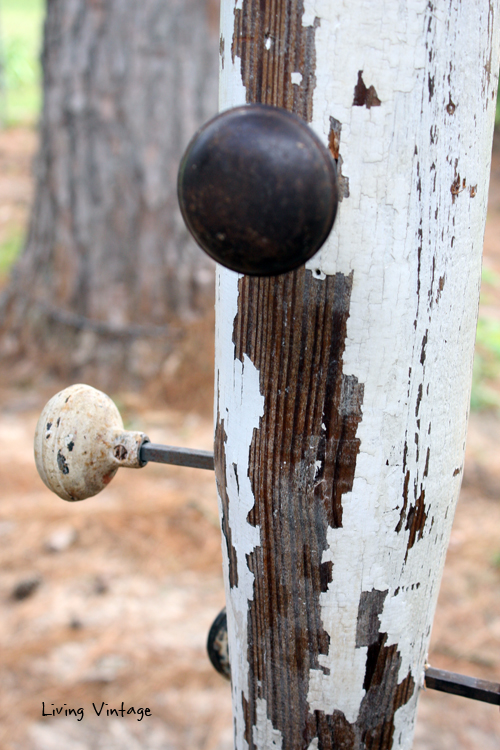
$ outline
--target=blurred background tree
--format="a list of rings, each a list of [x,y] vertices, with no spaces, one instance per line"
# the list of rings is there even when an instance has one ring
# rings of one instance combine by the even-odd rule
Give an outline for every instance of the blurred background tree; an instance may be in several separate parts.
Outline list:
[[[0,0],[0,123],[9,129],[36,125],[42,105],[42,28],[47,10],[46,38],[43,54],[45,103],[40,125],[41,147],[36,170],[37,190],[28,236],[18,215],[0,233],[0,290],[23,248],[25,253],[0,301],[0,354],[8,372],[20,359],[65,380],[85,380],[112,390],[120,383],[139,384],[154,382],[175,402],[185,392],[198,399],[200,408],[210,409],[212,320],[207,313],[211,304],[212,280],[210,265],[190,240],[179,216],[175,192],[176,171],[183,150],[193,131],[216,110],[218,0],[144,0],[138,8],[131,0],[113,3],[109,0]],[[498,320],[487,320],[480,311],[471,408],[500,410],[500,357]],[[486,265],[483,274],[483,300],[500,295],[500,277]],[[500,127],[500,100],[495,124]],[[189,335],[176,338],[189,327]]]
[[[65,379],[85,379],[109,389],[117,380],[140,383],[157,375],[167,360],[167,371],[177,368],[168,358],[186,322],[205,312],[213,294],[213,266],[188,236],[177,206],[176,175],[182,152],[199,125],[217,111],[218,0],[119,0],[47,0],[42,54],[43,88],[39,151],[36,161],[36,190],[27,239],[0,302],[1,355],[13,362],[26,357]],[[43,4],[36,0],[16,0],[11,9],[5,1],[2,9],[4,77],[8,94],[3,116],[9,123],[35,94],[39,67],[23,54],[22,37],[9,37],[6,31],[26,5],[35,13],[43,13]],[[17,91],[11,102],[10,91]]]

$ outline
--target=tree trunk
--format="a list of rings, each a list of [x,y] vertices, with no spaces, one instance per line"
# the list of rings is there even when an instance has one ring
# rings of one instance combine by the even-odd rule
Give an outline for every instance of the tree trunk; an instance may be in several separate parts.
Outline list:
[[[329,0],[222,0],[220,107],[224,108],[248,102],[265,102],[295,111],[311,124],[336,158],[343,199],[328,243],[302,270],[274,278],[243,277],[219,267],[216,286],[216,471],[222,525],[236,748],[307,750],[410,748],[435,606],[463,467],[498,72],[499,6],[490,1],[400,0]]]
[[[217,62],[217,0],[61,0],[48,0],[43,53],[44,96],[35,203],[26,247],[4,300],[4,353],[44,353],[63,375],[91,372],[146,374],[147,367],[157,368],[173,340],[165,325],[175,317],[187,318],[201,309],[212,294],[213,266],[188,235],[177,206],[176,181],[179,161],[191,135],[216,110]]]

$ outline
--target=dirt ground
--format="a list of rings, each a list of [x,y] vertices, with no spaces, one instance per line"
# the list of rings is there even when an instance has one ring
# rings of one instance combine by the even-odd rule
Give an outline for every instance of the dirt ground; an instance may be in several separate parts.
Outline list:
[[[32,439],[38,415],[46,400],[63,385],[43,378],[34,389],[30,376],[14,385],[8,372],[0,372],[0,593],[3,607],[0,619],[0,750],[233,750],[230,687],[209,665],[204,646],[210,624],[224,604],[218,519],[213,472],[152,465],[137,471],[121,470],[103,494],[82,503],[68,504],[51,494],[38,479],[32,456]],[[493,414],[471,414],[464,482],[454,525],[432,637],[429,663],[435,666],[500,682],[500,419]],[[500,714],[497,707],[427,690],[421,695],[414,750],[497,750],[500,746]],[[177,411],[163,402],[132,393],[114,393],[129,428],[143,430],[156,442],[211,449],[212,431],[209,409]],[[25,220],[31,199],[30,165],[37,138],[28,130],[0,132],[0,242],[14,223]],[[494,153],[489,213],[485,246],[485,266],[500,273],[500,146]],[[122,707],[149,708],[152,716],[107,717],[106,709]],[[500,297],[493,291],[485,302],[500,316]],[[64,709],[83,707],[84,719],[64,715]],[[62,707],[61,716],[42,716],[42,706],[47,714]],[[211,405],[212,393],[207,388],[206,403]],[[91,704],[104,708],[98,717]]]

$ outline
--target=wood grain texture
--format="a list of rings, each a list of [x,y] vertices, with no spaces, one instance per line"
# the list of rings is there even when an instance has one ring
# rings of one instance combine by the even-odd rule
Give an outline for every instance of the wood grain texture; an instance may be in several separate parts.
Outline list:
[[[310,668],[319,668],[318,655],[328,653],[329,638],[321,625],[320,596],[330,581],[332,562],[322,562],[328,528],[342,527],[342,494],[351,489],[359,443],[355,436],[361,413],[364,386],[341,371],[352,278],[339,274],[324,281],[316,280],[311,272],[303,270],[272,279],[244,277],[239,284],[238,311],[234,324],[235,355],[242,363],[246,354],[260,373],[260,390],[265,400],[263,420],[254,435],[250,455],[252,487],[256,502],[247,520],[260,530],[261,544],[248,558],[248,567],[255,577],[255,593],[248,612],[249,699],[243,698],[246,742],[250,748],[259,747],[256,731],[258,704],[264,700],[272,727],[280,732],[284,748],[305,748],[316,736],[324,748],[333,748],[346,730],[340,719],[319,712],[309,713],[307,697]],[[255,2],[244,0],[242,10],[236,9],[231,56],[239,58],[248,102],[261,102],[287,108],[310,121],[315,77],[314,33],[316,25],[302,27],[303,2]],[[223,519],[228,554],[231,586],[236,582],[234,549]],[[222,477],[222,506],[227,502],[226,482]],[[292,72],[300,73],[300,84],[292,84]],[[223,429],[223,422],[217,421],[216,437]]]
[[[245,277],[240,280],[239,309],[234,325],[235,354],[242,362],[247,354],[260,373],[260,389],[265,398],[264,414],[250,450],[251,481],[256,504],[249,515],[249,522],[260,529],[261,543],[249,557],[248,565],[255,578],[255,594],[248,613],[249,700],[244,700],[247,743],[254,749],[253,727],[257,725],[257,702],[266,701],[268,719],[281,734],[285,748],[307,747],[316,736],[325,748],[334,748],[334,719],[321,712],[309,713],[307,698],[309,670],[320,667],[317,656],[328,653],[329,637],[322,628],[320,598],[330,582],[331,562],[322,563],[322,556],[327,547],[327,530],[342,527],[342,495],[351,490],[359,444],[355,434],[362,414],[363,385],[343,374],[342,363],[352,279],[339,274],[324,281],[315,280],[311,272],[303,270],[270,280]]]
[[[335,228],[323,249],[299,272],[275,280],[242,279],[218,270],[216,367],[220,444],[216,469],[221,492],[221,511],[231,535],[224,543],[236,750],[410,749],[432,620],[461,474],[467,416],[498,61],[498,17],[489,0],[453,5],[446,0],[397,2],[332,1],[224,0],[221,31],[221,108],[258,100],[296,109],[329,146],[341,177],[342,199]]]
[[[214,442],[214,458],[216,470],[216,482],[221,505],[221,527],[223,544],[225,544],[227,553],[229,581],[231,588],[238,585],[238,573],[236,553],[233,543],[231,529],[228,518],[229,512],[229,498],[227,488],[227,477],[225,457],[225,442],[227,438],[224,427],[224,420],[220,420],[220,415],[217,415]]]
[[[310,121],[312,116],[312,98],[315,85],[315,52],[314,39],[317,22],[305,28],[302,23],[304,8],[303,0],[243,0],[242,8],[234,10],[234,30],[231,48],[233,64],[237,56],[241,62],[241,77],[247,93],[247,102],[268,104],[285,108],[298,114],[306,121]],[[300,83],[292,82],[292,73],[299,74]]]

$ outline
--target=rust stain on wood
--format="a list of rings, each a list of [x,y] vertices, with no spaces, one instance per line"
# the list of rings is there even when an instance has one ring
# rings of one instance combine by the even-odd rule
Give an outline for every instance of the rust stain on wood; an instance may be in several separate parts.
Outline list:
[[[455,200],[458,195],[466,190],[467,185],[466,178],[461,179],[460,175],[457,171],[458,160],[456,160],[455,167],[455,176],[450,188],[450,192],[452,193],[452,203],[455,203]],[[478,185],[469,187],[469,193],[470,197],[475,197],[477,186]]]
[[[329,149],[336,163],[337,170],[338,192],[338,196],[339,202],[349,197],[349,178],[342,174],[343,159],[340,153],[340,146],[342,126],[340,122],[330,115],[330,128],[328,140]]]
[[[321,669],[317,656],[328,653],[329,637],[322,627],[320,597],[331,579],[331,563],[322,563],[323,552],[328,548],[327,530],[342,526],[342,495],[351,490],[360,442],[355,434],[362,417],[363,385],[341,371],[353,278],[339,273],[320,282],[310,271],[302,270],[272,279],[245,277],[239,281],[239,306],[233,336],[238,360],[247,355],[260,373],[260,390],[265,399],[264,415],[254,433],[250,451],[251,482],[256,504],[248,516],[249,523],[260,527],[261,543],[246,559],[255,577],[255,596],[249,603],[248,628],[249,698],[243,699],[249,748],[255,747],[251,728],[256,724],[257,699],[265,699],[271,724],[283,734],[283,746],[292,750],[307,747],[314,737],[321,737],[321,748],[339,747],[334,742],[336,718],[319,712],[309,713],[307,698],[310,669]]]
[[[441,297],[445,284],[445,278],[446,278],[445,274],[439,278],[437,295],[436,296],[436,303],[438,303]]]
[[[455,112],[456,108],[456,104],[452,101],[451,94],[449,96],[449,101],[446,107],[446,110],[449,115],[453,115]]]

